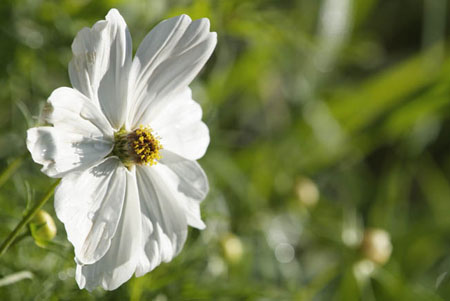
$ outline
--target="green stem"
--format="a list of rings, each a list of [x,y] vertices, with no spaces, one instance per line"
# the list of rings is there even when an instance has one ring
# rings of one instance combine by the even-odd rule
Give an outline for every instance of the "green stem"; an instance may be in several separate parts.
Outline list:
[[[0,247],[0,257],[4,254],[19,234],[22,229],[27,225],[40,209],[48,200],[53,194],[56,187],[59,184],[60,180],[59,178],[55,183],[53,183],[47,192],[41,200],[24,216],[20,222],[16,227],[9,235],[5,240]]]
[[[317,294],[322,289],[332,280],[336,277],[339,271],[339,269],[335,266],[333,266],[320,275],[317,276],[315,280],[314,280],[310,283],[305,291],[306,296],[305,300],[313,300],[314,298]]]
[[[16,158],[0,175],[0,187],[3,186],[3,185],[22,164],[25,157],[25,155],[23,155],[21,156]]]
[[[18,243],[22,240],[32,235],[31,234],[31,233],[29,229],[28,228],[28,232],[27,230],[26,232],[22,234],[17,236],[10,245],[9,247],[11,247]]]

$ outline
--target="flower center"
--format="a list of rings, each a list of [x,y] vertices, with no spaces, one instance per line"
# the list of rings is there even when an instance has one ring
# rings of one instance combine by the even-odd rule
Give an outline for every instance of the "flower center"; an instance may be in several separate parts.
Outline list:
[[[141,125],[139,128],[131,132],[127,132],[123,129],[122,129],[115,133],[115,145],[112,154],[118,156],[125,166],[129,167],[134,164],[147,165],[155,165],[161,158],[160,150],[163,148],[159,141],[160,137],[156,137],[154,136],[150,127],[145,127]]]

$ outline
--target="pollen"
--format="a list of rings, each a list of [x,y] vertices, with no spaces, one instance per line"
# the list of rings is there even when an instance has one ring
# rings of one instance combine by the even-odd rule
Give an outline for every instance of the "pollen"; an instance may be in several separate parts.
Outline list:
[[[160,151],[164,148],[159,141],[160,137],[154,135],[153,131],[150,127],[141,125],[140,127],[131,132],[127,132],[123,129],[115,133],[115,144],[113,154],[119,157],[125,166],[129,167],[134,164],[153,166],[161,159]]]

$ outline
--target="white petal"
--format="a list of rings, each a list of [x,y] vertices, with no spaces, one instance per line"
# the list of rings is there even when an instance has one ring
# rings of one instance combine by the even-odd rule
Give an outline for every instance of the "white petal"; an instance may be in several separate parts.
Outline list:
[[[210,141],[209,131],[207,126],[201,120],[202,114],[202,110],[199,104],[192,100],[190,88],[185,88],[183,92],[176,95],[169,100],[161,103],[154,111],[155,112],[150,125],[161,139],[161,143],[164,148],[184,157],[191,160],[196,160],[202,157],[206,151]]]
[[[171,172],[175,174],[178,178],[177,185],[177,198],[185,207],[186,218],[189,225],[199,229],[204,229],[205,225],[201,219],[200,212],[200,204],[205,198],[209,190],[209,186],[207,176],[199,164],[195,161],[188,160],[166,150],[162,150],[162,156],[161,163],[169,168]]]
[[[87,265],[77,265],[76,278],[78,284],[80,288],[85,288],[91,291],[98,286],[102,286],[106,290],[114,290],[131,278],[136,269],[141,240],[141,230],[139,202],[134,174],[127,172],[126,197],[121,218],[120,223],[112,241],[109,250],[100,260],[93,264]]]
[[[129,70],[131,65],[131,58],[132,46],[131,37],[126,24],[119,12],[115,9],[111,9],[107,15],[105,20],[99,21],[91,28],[84,28],[77,35],[72,45],[73,58],[69,65],[69,74],[72,85],[93,101],[98,104],[114,128],[118,129],[124,124],[126,115],[126,100]]]
[[[53,91],[48,100],[48,101],[51,106],[51,112],[47,117],[47,121],[59,129],[65,130],[69,132],[84,135],[84,136],[99,139],[104,138],[107,140],[113,141],[113,130],[108,121],[98,107],[85,96],[78,91],[72,88],[62,87]]]
[[[55,210],[59,219],[64,223],[69,241],[74,245],[76,258],[80,262],[86,264],[95,262],[102,258],[109,248],[111,240],[115,233],[118,225],[121,214],[125,196],[126,184],[126,169],[117,158],[111,157],[106,159],[100,164],[82,172],[71,173],[64,177],[61,183],[57,188],[55,195]]]
[[[68,173],[87,168],[95,164],[111,152],[113,146],[112,142],[104,140],[100,138],[92,137],[87,137],[81,134],[68,132],[66,129],[60,129],[56,127],[36,127],[27,130],[27,147],[31,154],[34,161],[43,165],[42,172],[51,177],[62,177]]]
[[[136,127],[140,124],[148,124],[149,120],[147,115],[158,102],[166,100],[175,93],[179,92],[188,86],[206,62],[214,50],[217,40],[216,33],[209,31],[209,19],[203,19],[192,21],[186,14],[163,21],[157,25],[145,38],[138,49],[130,70],[129,93],[129,114],[127,127],[131,129]]]
[[[48,102],[50,105],[47,115],[47,121],[54,124],[55,128],[47,127],[40,127],[29,129],[27,133],[27,146],[31,153],[34,161],[43,165],[42,171],[52,177],[61,177],[68,172],[86,168],[98,162],[111,151],[113,139],[113,131],[108,122],[100,110],[82,94],[74,89],[63,87],[55,90],[49,97]]]
[[[136,166],[136,175],[140,199],[140,203],[142,216],[142,243],[140,260],[136,270],[136,276],[139,277],[152,270],[162,262],[168,262],[181,251],[187,236],[187,222],[183,206],[180,203],[173,191],[173,186],[177,180],[175,175],[166,172],[167,167],[160,164],[151,167],[141,166]]]

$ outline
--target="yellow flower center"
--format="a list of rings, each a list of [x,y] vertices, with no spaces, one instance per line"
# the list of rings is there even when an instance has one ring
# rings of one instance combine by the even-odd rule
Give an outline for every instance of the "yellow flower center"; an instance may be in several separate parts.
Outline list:
[[[125,166],[129,167],[134,164],[147,165],[155,165],[161,158],[160,150],[163,148],[159,141],[160,137],[156,137],[154,136],[150,127],[145,127],[141,125],[139,128],[131,132],[127,132],[123,129],[122,129],[115,133],[115,144],[112,154],[118,156]]]

